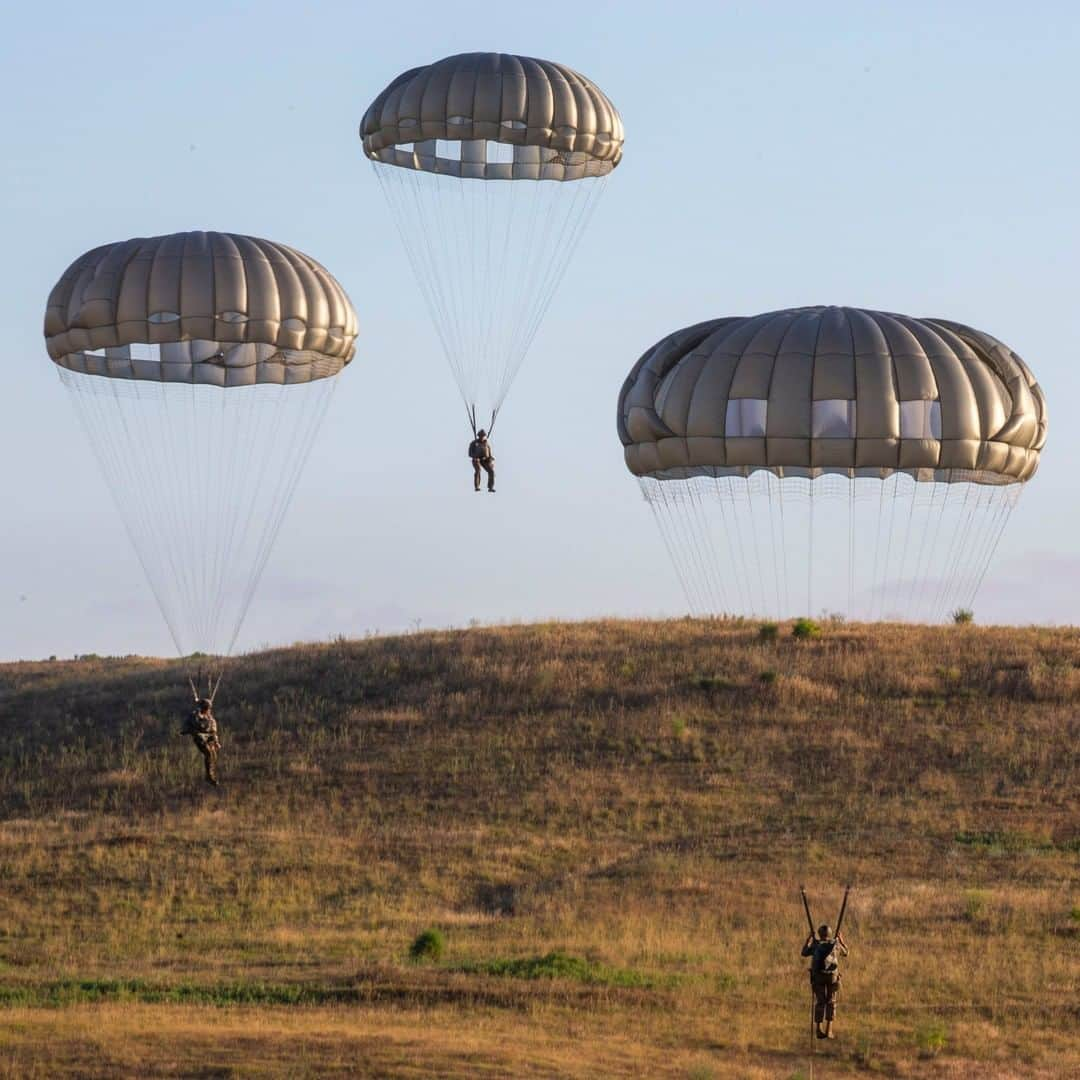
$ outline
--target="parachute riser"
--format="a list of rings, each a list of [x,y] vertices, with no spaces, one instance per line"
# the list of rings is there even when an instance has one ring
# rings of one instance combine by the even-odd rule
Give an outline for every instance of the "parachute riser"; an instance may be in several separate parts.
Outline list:
[[[845,890],[835,929],[835,935],[839,937],[851,889],[851,884],[845,885]]]
[[[476,415],[477,410],[475,404],[467,406],[467,414],[474,439],[477,435],[479,430],[477,426]],[[490,421],[485,433],[489,438],[492,433],[498,412],[498,407],[492,410]]]
[[[804,886],[800,886],[800,892],[811,936],[817,936],[809,906],[807,895]]]
[[[193,695],[196,705],[204,698],[213,706],[224,673],[223,669],[219,670],[216,679],[212,672],[206,675],[206,695],[200,695],[199,688],[203,681],[203,673],[201,667],[194,678],[188,674],[188,683]]]
[[[852,885],[846,884],[841,905],[834,929],[834,936],[839,937],[845,914]],[[810,909],[805,887],[800,885],[800,893],[809,929],[811,936],[816,937],[817,933]]]

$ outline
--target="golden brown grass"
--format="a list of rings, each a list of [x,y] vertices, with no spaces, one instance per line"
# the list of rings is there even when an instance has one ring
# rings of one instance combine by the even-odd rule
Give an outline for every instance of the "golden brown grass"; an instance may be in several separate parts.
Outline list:
[[[816,1048],[815,1075],[1046,1077],[1080,1074],[1080,809],[1080,633],[1074,630],[829,626],[819,640],[761,642],[753,623],[689,621],[533,625],[305,646],[243,658],[232,666],[219,701],[223,789],[205,788],[195,748],[175,734],[186,703],[181,665],[134,658],[0,666],[0,1075],[239,1075],[808,1077],[808,991],[798,951],[805,929],[797,888],[805,880],[822,918],[833,918],[844,880],[857,883],[845,930],[853,949],[840,1008],[840,1041]],[[448,949],[437,963],[410,963],[409,943],[426,926],[443,930]]]

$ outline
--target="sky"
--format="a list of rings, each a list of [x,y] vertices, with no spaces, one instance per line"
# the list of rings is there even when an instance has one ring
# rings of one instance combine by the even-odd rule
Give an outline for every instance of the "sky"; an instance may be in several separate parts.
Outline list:
[[[641,3],[236,3],[202,0],[173,5],[120,2],[23,4],[7,14],[0,49],[0,94],[7,104],[0,186],[0,312],[6,340],[0,426],[5,499],[0,521],[0,659],[138,652],[168,656],[173,646],[42,340],[44,299],[66,266],[87,248],[132,236],[207,228],[276,238],[311,254],[331,270],[351,295],[361,320],[356,359],[345,372],[240,638],[240,648],[413,629],[548,618],[683,615],[687,606],[647,508],[624,464],[614,422],[617,390],[638,355],[667,332],[704,319],[815,303],[864,306],[965,321],[1000,337],[1028,361],[1048,396],[1051,429],[1041,469],[1016,509],[975,608],[979,622],[1076,623],[1080,586],[1079,426],[1069,414],[1080,392],[1080,140],[1076,139],[1080,7],[1070,2]],[[508,51],[559,60],[590,76],[622,112],[626,150],[499,418],[497,497],[473,496],[458,395],[356,130],[367,104],[400,71],[458,51]]]

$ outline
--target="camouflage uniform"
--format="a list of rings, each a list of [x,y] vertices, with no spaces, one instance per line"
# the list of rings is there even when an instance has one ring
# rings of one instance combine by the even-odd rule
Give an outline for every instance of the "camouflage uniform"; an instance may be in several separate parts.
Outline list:
[[[484,435],[478,434],[470,444],[468,452],[474,468],[474,490],[481,491],[482,469],[486,471],[488,479],[488,491],[492,493],[495,489],[495,481],[494,458],[490,443]]]
[[[197,708],[190,713],[182,730],[182,734],[191,735],[194,743],[203,756],[207,781],[214,786],[218,785],[216,771],[217,757],[221,745],[218,736],[216,720],[209,708],[204,711]]]
[[[814,997],[814,1020],[818,1028],[818,1037],[832,1037],[831,1029],[835,1014],[835,1000],[840,990],[841,982],[838,961],[848,954],[848,949],[838,937],[824,935],[814,939],[808,939],[803,947],[801,956],[811,958],[809,975]],[[822,1033],[820,1026],[824,1022],[827,1029]]]

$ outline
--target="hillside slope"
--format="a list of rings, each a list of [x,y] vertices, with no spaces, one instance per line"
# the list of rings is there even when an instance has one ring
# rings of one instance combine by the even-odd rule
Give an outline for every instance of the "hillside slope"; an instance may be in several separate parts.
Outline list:
[[[797,887],[805,881],[822,918],[833,919],[844,881],[857,885],[845,926],[852,950],[839,1011],[839,1041],[814,1047],[816,1075],[1063,1076],[1080,1074],[1080,631],[833,625],[814,641],[763,640],[755,623],[688,621],[525,625],[301,646],[235,660],[219,697],[222,788],[206,788],[195,748],[176,734],[188,699],[180,664],[134,658],[0,665],[0,1075],[293,1075],[297,1074],[760,1077],[810,1075],[809,993],[798,951],[806,930]],[[410,961],[409,944],[426,927],[441,929],[447,945],[439,960]]]

